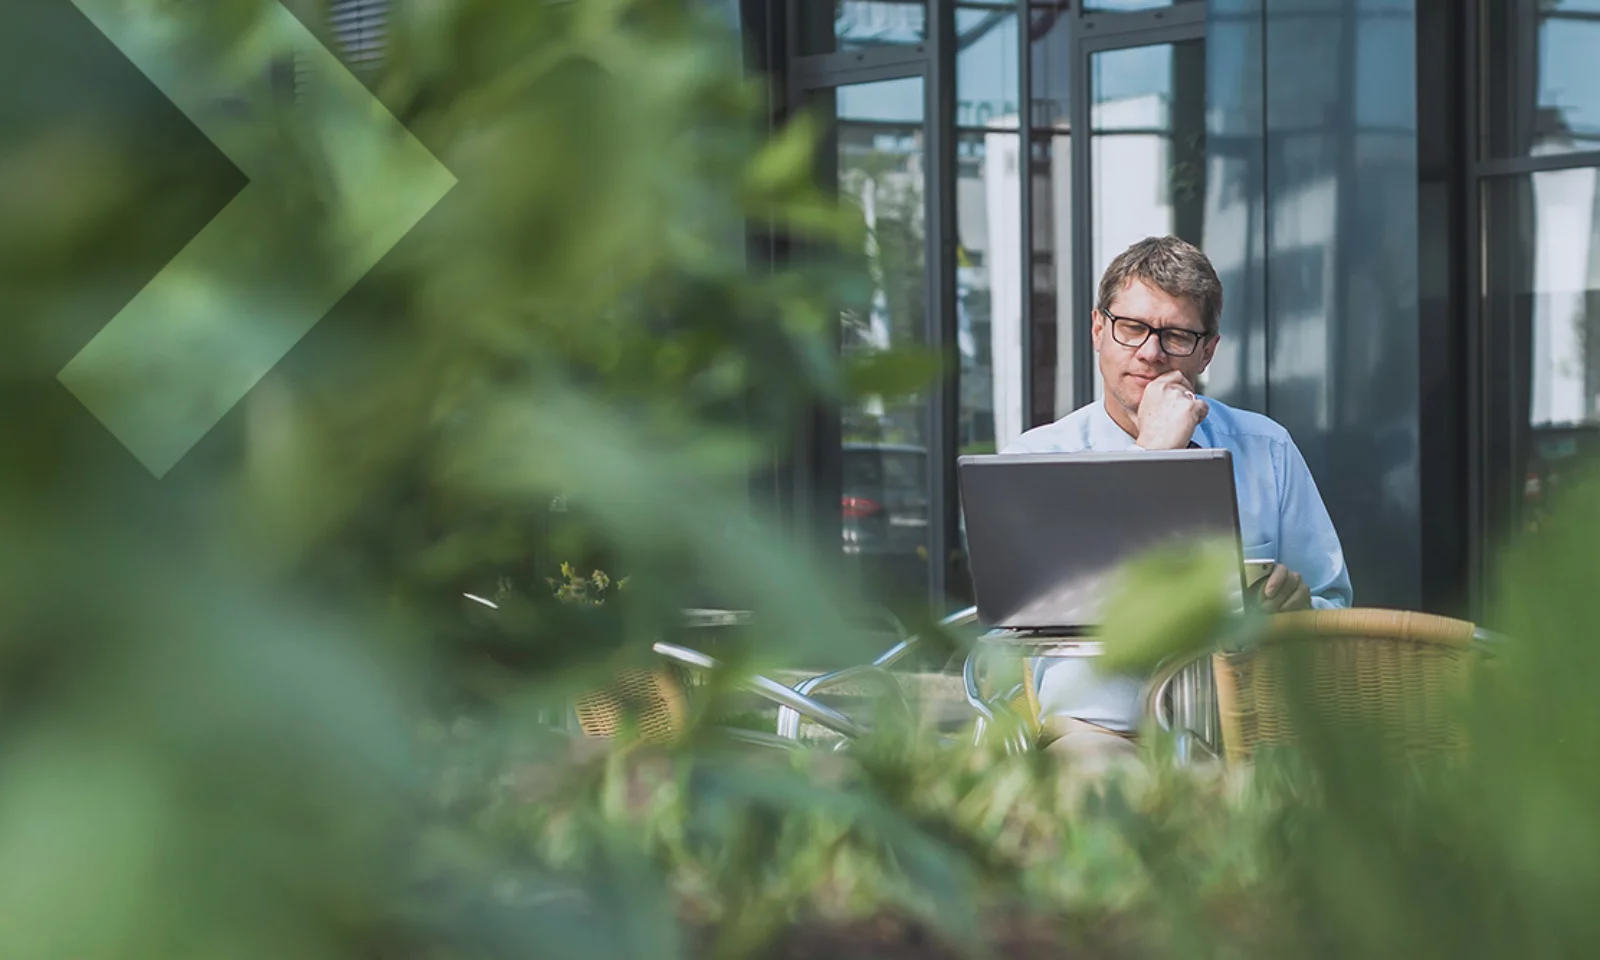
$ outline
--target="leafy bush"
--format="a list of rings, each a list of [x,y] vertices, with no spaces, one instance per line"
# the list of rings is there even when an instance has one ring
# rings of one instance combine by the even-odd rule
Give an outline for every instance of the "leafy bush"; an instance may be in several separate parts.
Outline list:
[[[757,615],[720,653],[733,670],[819,658],[866,659],[829,577],[749,500],[747,480],[819,397],[914,390],[927,358],[862,358],[844,369],[832,354],[828,305],[859,295],[859,228],[809,186],[815,131],[802,120],[769,138],[760,85],[742,76],[730,36],[673,0],[400,2],[388,59],[371,86],[459,178],[459,185],[175,471],[156,483],[54,379],[62,364],[241,185],[153,93],[124,84],[117,109],[53,102],[3,144],[11,217],[0,223],[0,276],[10,324],[0,540],[0,705],[1,954],[9,957],[386,958],[936,955],[1229,956],[1491,956],[1596,952],[1598,778],[1584,761],[1600,743],[1600,700],[1592,695],[1596,492],[1579,487],[1552,526],[1508,554],[1497,602],[1513,642],[1470,704],[1474,751],[1456,767],[1395,766],[1351,736],[1310,737],[1300,759],[1244,778],[1176,766],[1152,738],[1147,766],[1095,783],[1046,755],[1010,758],[892,722],[848,753],[735,751],[701,724],[673,748],[585,742],[548,721],[571,696],[622,665],[652,665],[648,646],[711,586]],[[238,99],[275,158],[258,242],[281,252],[285,276],[313,283],[350,255],[351,197],[316,174],[341,129],[316,101],[281,103],[245,88]],[[176,61],[247,81],[269,66],[248,30],[268,9],[261,0],[149,3],[117,7],[180,45]],[[1154,565],[1171,616],[1129,615],[1116,652],[1130,663],[1205,645],[1236,626],[1218,614],[1208,569]],[[541,587],[553,561],[630,573],[630,604],[561,604]],[[203,322],[253,329],[268,291],[234,277],[186,277],[212,305]],[[748,262],[742,237],[749,222],[805,239],[819,258],[770,272]],[[501,596],[492,615],[461,598],[504,579],[541,588]],[[548,506],[576,495],[584,512],[557,531]],[[726,684],[711,683],[696,718],[715,717]],[[69,60],[40,39],[37,58]]]

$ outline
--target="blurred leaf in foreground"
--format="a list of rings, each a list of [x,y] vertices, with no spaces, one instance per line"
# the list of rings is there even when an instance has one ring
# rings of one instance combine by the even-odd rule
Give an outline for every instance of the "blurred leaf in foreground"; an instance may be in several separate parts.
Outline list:
[[[1096,666],[1109,672],[1148,673],[1164,660],[1194,654],[1215,642],[1228,618],[1236,612],[1231,602],[1239,586],[1237,548],[1225,541],[1173,545],[1153,550],[1126,564],[1118,574],[1109,598],[1100,637],[1106,647]]]

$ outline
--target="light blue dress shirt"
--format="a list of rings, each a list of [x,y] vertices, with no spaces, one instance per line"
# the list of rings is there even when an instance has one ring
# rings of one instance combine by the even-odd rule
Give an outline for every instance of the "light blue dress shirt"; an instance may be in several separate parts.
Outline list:
[[[1209,413],[1192,436],[1198,447],[1231,451],[1234,468],[1245,559],[1272,559],[1300,575],[1309,588],[1314,608],[1344,608],[1352,604],[1352,589],[1340,542],[1307,464],[1285,429],[1265,416],[1232,408],[1208,397]],[[1091,675],[1086,662],[1055,660],[1038,664],[1039,694],[1045,715],[1059,713],[1126,731],[1135,725],[1140,682],[1131,678],[1107,678]],[[1005,454],[1037,453],[1112,452],[1136,449],[1133,438],[1112,420],[1101,399],[1055,422],[1026,432],[1001,451]]]

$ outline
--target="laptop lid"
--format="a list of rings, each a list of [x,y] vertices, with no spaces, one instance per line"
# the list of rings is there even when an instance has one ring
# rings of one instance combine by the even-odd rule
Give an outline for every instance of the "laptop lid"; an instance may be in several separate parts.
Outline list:
[[[1191,449],[1182,451],[968,456],[958,459],[958,471],[965,522],[970,570],[980,622],[1000,629],[1082,631],[1098,625],[1101,609],[1120,564],[1163,544],[1221,537],[1232,543],[1239,554],[1242,593],[1243,557],[1231,454],[1224,450]]]

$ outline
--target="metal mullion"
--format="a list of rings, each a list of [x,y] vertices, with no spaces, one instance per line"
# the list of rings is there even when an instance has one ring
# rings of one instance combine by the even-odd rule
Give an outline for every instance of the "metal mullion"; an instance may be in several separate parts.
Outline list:
[[[1018,121],[1019,180],[1020,284],[1019,310],[1021,366],[1021,416],[1019,421],[1024,431],[1034,426],[1034,399],[1033,260],[1034,256],[1033,201],[1034,168],[1032,148],[1034,133],[1033,117],[1031,0],[1016,0],[1018,15],[1018,99],[1020,106]]]
[[[1087,55],[1108,51],[1182,42],[1197,39],[1203,40],[1206,35],[1206,25],[1203,20],[1197,22],[1172,24],[1135,31],[1126,31],[1110,33],[1091,32],[1085,31],[1080,34],[1079,50]]]
[[[844,85],[880,79],[914,75],[926,69],[930,44],[924,43],[907,46],[796,57],[791,62],[791,76],[798,87],[806,89]]]
[[[925,120],[925,239],[927,310],[924,321],[928,345],[948,360],[958,357],[955,312],[955,65],[955,0],[929,0],[928,21],[931,26],[924,84]],[[948,564],[958,525],[956,487],[955,439],[959,428],[959,388],[960,366],[958,360],[932,387],[927,404],[929,470],[928,599],[931,608],[943,609],[948,592]]]
[[[832,400],[816,404],[808,413],[800,437],[800,459],[792,481],[796,506],[794,523],[806,534],[808,547],[829,553],[838,549],[832,539],[838,536],[838,507],[843,487],[842,407]],[[837,199],[838,185],[838,121],[836,100],[826,113],[831,124],[823,153],[818,157],[816,170],[821,185]],[[816,93],[790,85],[791,116],[809,106]],[[827,331],[833,357],[842,355],[842,338],[838,316],[835,311]],[[802,241],[800,248],[807,255],[813,250]],[[835,97],[833,90],[824,94]]]
[[[1083,42],[1082,20],[1068,20],[1070,53],[1069,78],[1069,151],[1071,162],[1069,193],[1072,275],[1071,333],[1073,340],[1073,409],[1093,402],[1093,352],[1084,348],[1090,341],[1092,311],[1081,311],[1082,304],[1094,305],[1092,266],[1092,225],[1089,209],[1092,185],[1090,166],[1091,80],[1090,62],[1092,54]]]
[[[796,65],[800,59],[799,48],[800,23],[799,10],[800,4],[805,0],[767,0],[771,2],[780,3],[784,20],[782,73],[786,89],[792,92],[787,96],[791,105],[795,82]]]
[[[1600,166],[1600,150],[1547,155],[1485,159],[1477,161],[1475,174],[1481,178],[1524,175],[1536,173],[1577,168],[1586,168]]]
[[[1259,377],[1260,412],[1266,416],[1273,416],[1271,367],[1274,326],[1272,319],[1273,278],[1269,266],[1271,262],[1275,228],[1271,211],[1271,200],[1273,196],[1272,165],[1273,149],[1268,118],[1271,107],[1272,93],[1267,81],[1271,75],[1270,48],[1265,0],[1260,5],[1258,53],[1261,84],[1260,136],[1256,156],[1258,168],[1261,202],[1260,217],[1260,301],[1262,313],[1260,324],[1261,339]],[[1247,262],[1254,256],[1247,242],[1245,257]],[[1247,382],[1244,389],[1250,391],[1252,386]],[[1211,142],[1208,134],[1208,151]]]
[[[1541,19],[1546,21],[1559,20],[1590,23],[1600,23],[1600,11],[1567,10],[1554,9],[1541,13]]]
[[[922,62],[885,63],[878,66],[825,74],[797,74],[794,79],[796,93],[830,89],[860,84],[924,76],[927,70]]]
[[[1075,25],[1081,28],[1081,34],[1086,37],[1092,36],[1130,35],[1146,33],[1168,27],[1199,27],[1205,29],[1207,18],[1206,3],[1196,3],[1160,9],[1132,12],[1082,13]]]
[[[1466,438],[1467,476],[1467,616],[1480,623],[1485,612],[1481,594],[1487,581],[1486,560],[1487,533],[1486,450],[1487,399],[1485,358],[1490,349],[1482,311],[1483,282],[1482,184],[1477,174],[1481,142],[1480,116],[1484,105],[1484,93],[1481,89],[1479,43],[1483,0],[1465,0],[1467,8],[1463,34],[1462,83],[1468,102],[1464,120],[1467,161],[1463,222],[1467,248],[1464,266],[1464,308],[1467,372],[1467,434]]]

